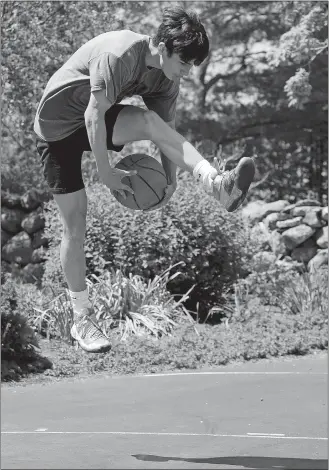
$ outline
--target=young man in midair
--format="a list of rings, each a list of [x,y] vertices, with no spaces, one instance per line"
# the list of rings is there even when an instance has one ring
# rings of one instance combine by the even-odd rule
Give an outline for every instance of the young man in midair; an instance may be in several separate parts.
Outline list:
[[[99,327],[89,299],[86,283],[86,265],[84,247],[86,228],[87,198],[82,178],[81,163],[83,151],[92,151],[95,157],[100,181],[106,186],[121,193],[133,191],[121,181],[123,177],[135,173],[112,168],[108,158],[108,150],[120,152],[127,143],[143,140],[150,140],[159,148],[168,183],[165,197],[157,207],[164,206],[176,190],[176,166],[191,173],[230,212],[236,210],[243,202],[254,177],[255,167],[252,158],[243,158],[234,170],[221,172],[218,165],[214,168],[189,142],[174,129],[176,102],[179,92],[180,78],[187,75],[192,67],[200,65],[209,53],[209,42],[204,27],[195,13],[175,7],[165,10],[162,22],[153,38],[127,30],[107,32],[94,38],[79,48],[57,72],[50,78],[38,107],[34,127],[37,138],[37,148],[42,160],[44,174],[59,209],[63,224],[63,234],[60,252],[61,263],[68,286],[74,311],[74,322],[71,333],[85,351],[98,352],[109,350],[112,344]],[[119,104],[122,98],[140,94],[148,110],[139,107]]]

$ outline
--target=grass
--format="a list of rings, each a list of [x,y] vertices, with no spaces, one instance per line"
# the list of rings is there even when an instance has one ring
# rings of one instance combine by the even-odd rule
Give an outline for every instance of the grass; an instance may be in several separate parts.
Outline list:
[[[124,277],[119,271],[105,273],[88,281],[89,292],[102,328],[115,344],[111,351],[103,354],[91,354],[72,347],[69,332],[72,313],[68,297],[65,291],[50,301],[46,309],[34,307],[34,315],[30,316],[29,323],[42,330],[41,325],[48,338],[38,336],[42,354],[36,354],[29,364],[20,363],[20,370],[2,377],[4,381],[21,379],[23,384],[31,382],[46,382],[66,378],[105,373],[113,375],[122,374],[148,373],[224,365],[236,361],[246,361],[290,355],[303,355],[328,348],[327,324],[327,272],[307,273],[295,278],[291,278],[283,290],[280,282],[278,296],[282,299],[280,307],[263,304],[261,298],[255,297],[240,287],[236,287],[233,296],[234,300],[226,310],[226,319],[220,325],[197,324],[183,307],[182,299],[177,303],[164,287],[170,279],[170,269],[152,281],[146,281],[137,276]],[[42,356],[47,358],[49,363],[42,361]],[[30,372],[44,372],[37,376]]]

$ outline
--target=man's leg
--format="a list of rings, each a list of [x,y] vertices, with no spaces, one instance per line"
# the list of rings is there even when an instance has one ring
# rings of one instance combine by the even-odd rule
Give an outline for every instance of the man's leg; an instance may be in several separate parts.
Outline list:
[[[113,130],[112,140],[114,145],[123,145],[129,142],[141,140],[150,140],[155,143],[162,152],[179,167],[192,173],[197,180],[201,180],[205,187],[212,189],[214,195],[228,211],[236,210],[242,203],[246,196],[255,173],[255,167],[252,158],[243,158],[239,163],[235,169],[222,175],[218,176],[215,170],[187,140],[167,124],[154,112],[150,111],[146,111],[141,108],[130,106],[126,106],[118,115]]]
[[[141,140],[152,140],[164,154],[181,168],[192,173],[196,165],[204,159],[200,153],[182,136],[168,125],[155,113],[151,111],[147,111],[141,108],[133,106],[125,106],[118,115],[114,126],[112,140],[114,145],[123,145],[130,142]]]
[[[86,266],[84,250],[84,244],[86,229],[87,199],[85,189],[67,194],[54,194],[54,198],[59,208],[63,226],[63,232],[60,250],[60,257],[62,267],[70,292],[80,292],[86,289],[85,275],[86,273]]]
[[[51,143],[37,140],[37,148],[40,155],[45,177],[59,210],[63,226],[62,240],[60,248],[60,258],[62,267],[67,283],[71,299],[74,316],[74,323],[71,329],[71,336],[77,340],[82,348],[91,352],[98,352],[107,350],[111,348],[111,343],[102,332],[97,324],[97,320],[88,296],[88,291],[85,278],[86,274],[86,265],[84,247],[86,228],[87,198],[81,172],[81,158],[86,142],[82,145],[87,138],[83,131],[79,131],[70,137],[57,142]]]

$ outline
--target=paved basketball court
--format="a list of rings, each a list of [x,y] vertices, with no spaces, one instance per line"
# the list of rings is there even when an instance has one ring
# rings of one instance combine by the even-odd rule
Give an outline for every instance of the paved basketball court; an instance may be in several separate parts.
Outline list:
[[[35,385],[11,387],[2,386],[2,469],[49,469],[146,469],[150,468],[173,469],[210,469],[327,469],[327,359],[325,353],[298,359],[289,359],[240,364],[195,372],[121,377],[94,377],[82,380],[60,382],[49,385]]]

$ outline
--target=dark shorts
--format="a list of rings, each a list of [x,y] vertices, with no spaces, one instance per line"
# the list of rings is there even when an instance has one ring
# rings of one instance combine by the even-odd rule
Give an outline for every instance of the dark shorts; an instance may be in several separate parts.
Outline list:
[[[75,192],[84,188],[81,167],[82,156],[84,151],[91,151],[86,128],[85,126],[76,131],[68,137],[58,141],[50,142],[46,142],[37,137],[36,142],[37,151],[41,157],[41,163],[43,167],[43,172],[51,192],[55,194],[65,194]],[[105,120],[107,132],[107,148],[120,153],[124,146],[114,146],[112,140],[113,130],[118,114],[125,106],[118,104],[111,107],[105,114]]]

